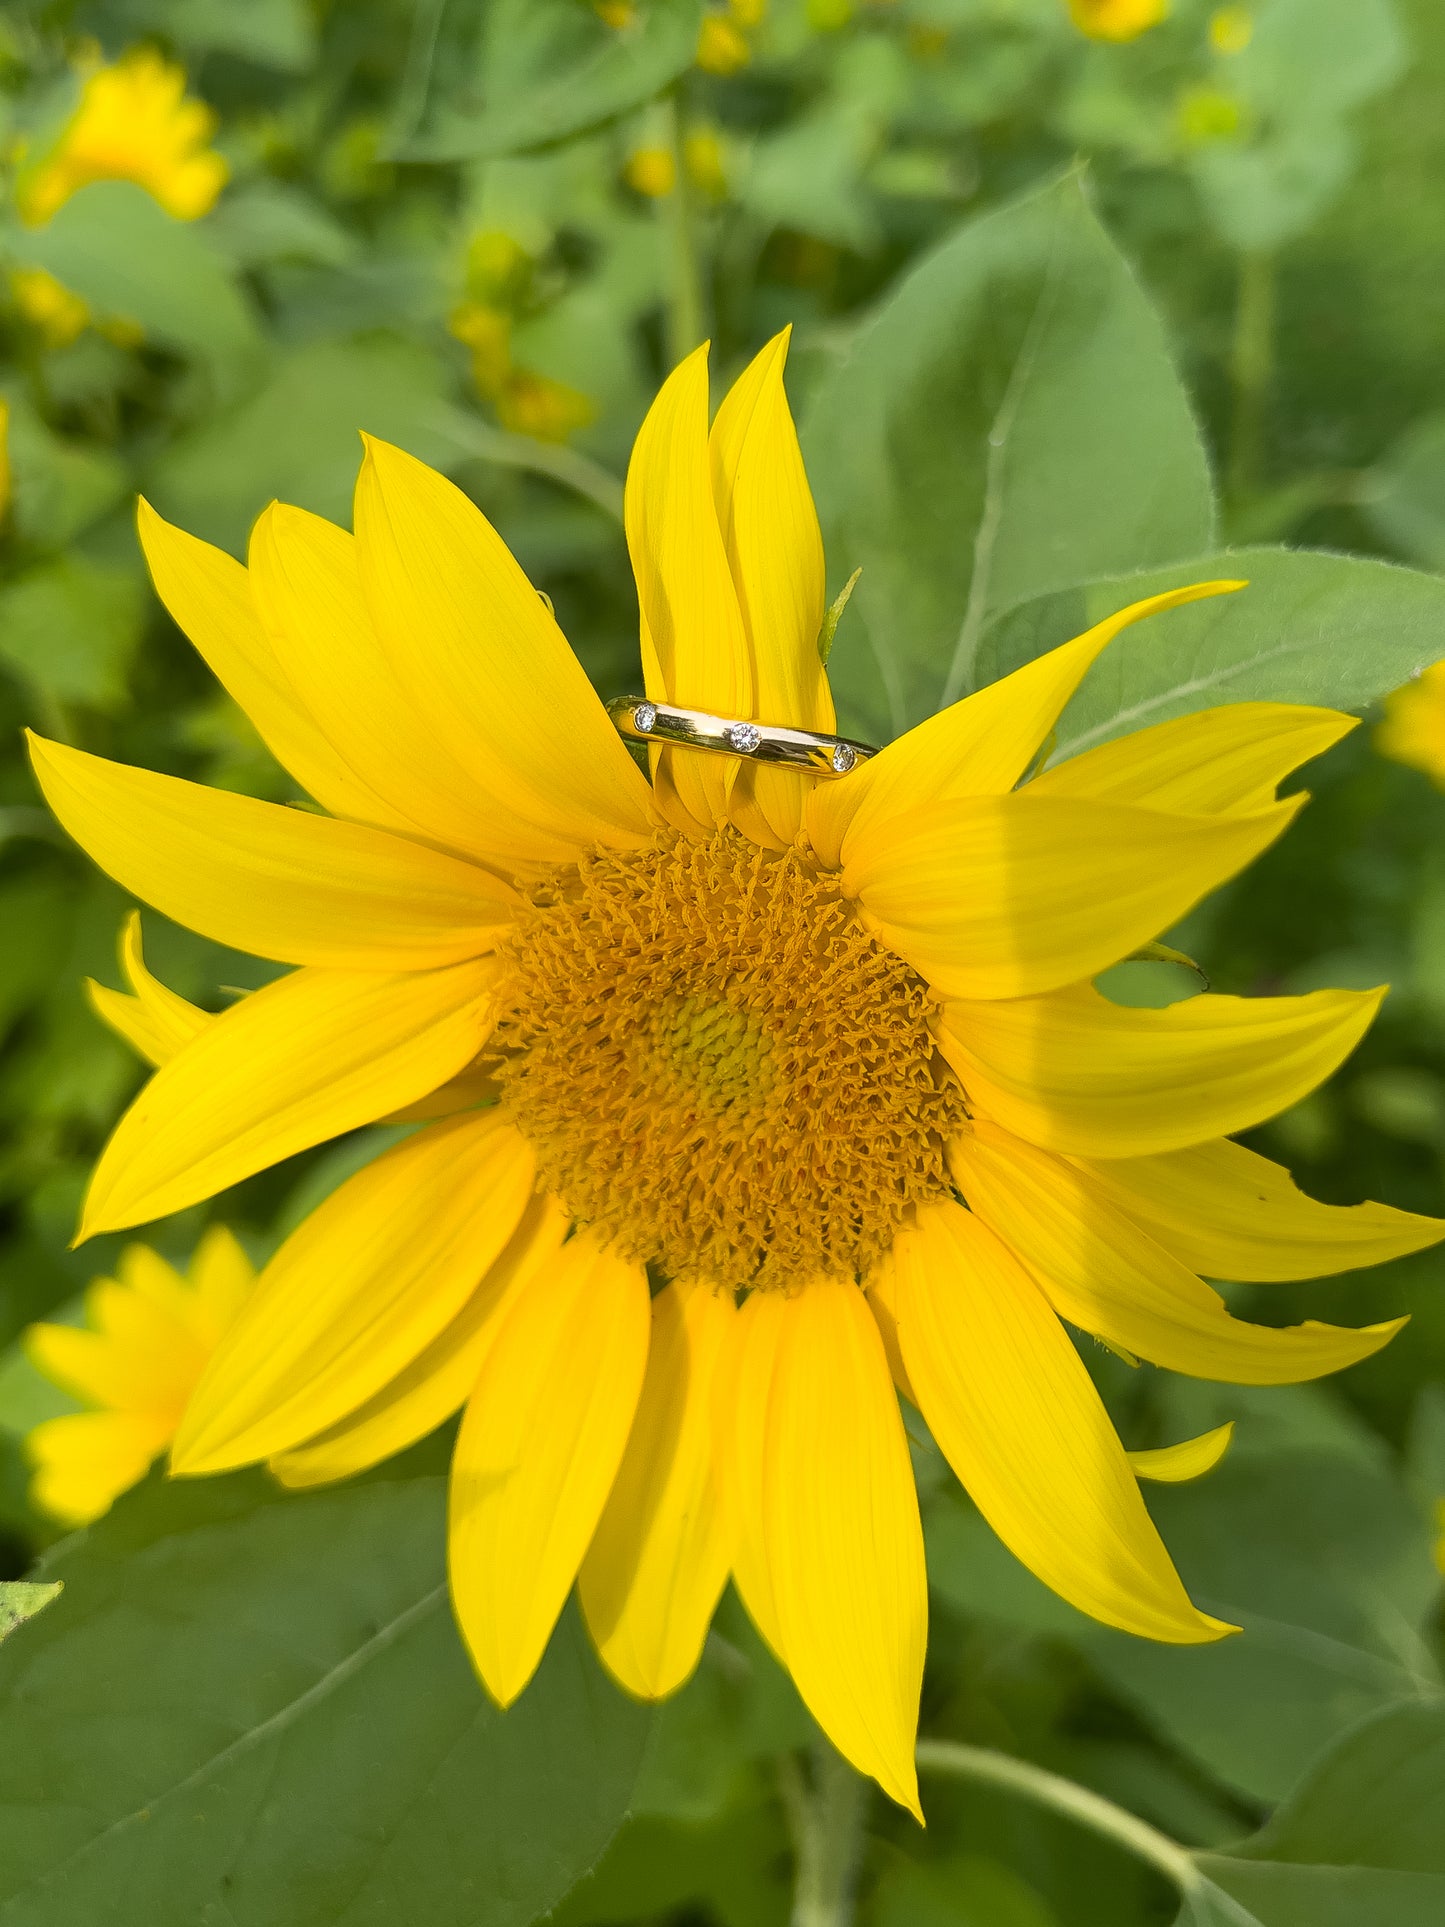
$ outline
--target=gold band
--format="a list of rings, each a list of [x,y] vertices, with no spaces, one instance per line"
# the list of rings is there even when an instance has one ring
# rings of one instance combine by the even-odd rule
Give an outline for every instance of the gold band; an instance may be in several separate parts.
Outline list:
[[[662,743],[729,755],[755,762],[793,768],[824,777],[842,776],[878,752],[873,746],[845,737],[720,716],[636,697],[616,698],[606,706],[616,728],[626,740],[642,743]]]

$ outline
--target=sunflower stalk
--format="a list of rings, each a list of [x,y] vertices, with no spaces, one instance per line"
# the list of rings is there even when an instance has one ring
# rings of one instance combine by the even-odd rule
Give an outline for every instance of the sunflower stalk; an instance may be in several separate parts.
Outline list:
[[[1026,1761],[985,1748],[944,1740],[920,1740],[915,1755],[920,1773],[939,1773],[1008,1790],[1058,1813],[1115,1844],[1164,1874],[1186,1899],[1206,1888],[1208,1883],[1188,1851],[1159,1830],[1095,1792]]]
[[[673,162],[673,190],[658,204],[667,228],[669,256],[669,295],[667,317],[669,359],[676,366],[702,342],[705,334],[703,285],[695,218],[695,208],[687,177],[682,107],[675,91],[666,98],[666,136]]]
[[[863,1838],[862,1825],[866,1806],[867,1782],[821,1737],[813,1749],[811,1775],[796,1754],[785,1755],[779,1762],[779,1785],[795,1853],[795,1882],[791,1927],[851,1927],[855,1913],[856,1882]]]

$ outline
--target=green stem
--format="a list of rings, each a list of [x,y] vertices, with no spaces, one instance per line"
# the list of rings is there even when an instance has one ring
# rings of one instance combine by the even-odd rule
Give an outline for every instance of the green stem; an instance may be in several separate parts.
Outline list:
[[[675,92],[665,102],[667,141],[674,165],[673,190],[658,204],[668,232],[669,292],[667,318],[669,362],[674,367],[704,340],[703,293],[693,200],[687,179],[681,109]]]
[[[1268,252],[1255,250],[1240,254],[1235,326],[1230,361],[1233,407],[1229,473],[1230,493],[1237,499],[1247,495],[1257,486],[1262,467],[1266,403],[1273,378],[1276,302],[1275,257]]]
[[[1186,1897],[1205,1890],[1208,1884],[1189,1853],[1162,1832],[1094,1792],[1028,1762],[983,1748],[942,1740],[922,1740],[917,1746],[918,1769],[969,1779],[1011,1791],[1059,1813],[1120,1846],[1166,1875]]]
[[[795,1883],[791,1927],[851,1927],[868,1784],[822,1739],[814,1749],[811,1776],[806,1775],[798,1757],[788,1754],[779,1763],[779,1783],[795,1849]]]

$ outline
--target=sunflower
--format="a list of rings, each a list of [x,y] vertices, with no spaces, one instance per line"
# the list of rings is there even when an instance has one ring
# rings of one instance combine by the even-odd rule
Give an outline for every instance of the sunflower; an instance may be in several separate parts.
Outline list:
[[[184,1410],[212,1352],[254,1283],[254,1271],[242,1247],[223,1225],[206,1231],[184,1277],[152,1248],[136,1243],[122,1253],[115,1277],[95,1280],[84,1297],[84,1326],[37,1323],[27,1328],[23,1342],[29,1361],[46,1378],[91,1408],[45,1420],[28,1433],[24,1449],[35,1470],[30,1493],[38,1508],[69,1525],[86,1524],[103,1514],[120,1493],[138,1481],[171,1443]]]
[[[913,1751],[926,1633],[925,1553],[897,1387],[913,1402],[994,1529],[1051,1587],[1100,1620],[1161,1641],[1208,1642],[1231,1630],[1192,1606],[1142,1503],[1136,1474],[1185,1477],[1218,1456],[1218,1434],[1130,1463],[1063,1320],[1119,1350],[1198,1376],[1258,1383],[1306,1380],[1372,1354],[1397,1327],[1268,1329],[1237,1321],[1202,1277],[1312,1277],[1424,1247],[1443,1227],[1381,1206],[1324,1207],[1228,1136],[1294,1102],[1335,1069],[1368,1025],[1381,993],[1198,997],[1165,1009],[1119,1008],[1091,985],[1275,840],[1304,799],[1275,800],[1277,780],[1352,727],[1335,712],[1251,702],[1163,723],[1023,780],[1088,666],[1127,623],[1238,584],[1200,584],[1146,600],[922,724],[840,780],[654,744],[650,783],[623,745],[541,598],[471,501],[418,460],[370,440],[356,491],[354,537],[302,510],[273,505],[256,525],[247,568],[141,509],[141,532],[161,598],[317,808],[287,809],[37,741],[34,760],[49,802],[74,837],[129,891],[213,939],[298,968],[213,1018],[158,986],[129,942],[130,995],[102,994],[112,1017],[160,1067],[117,1126],[87,1194],[84,1236],[176,1212],[293,1153],[385,1116],[420,1126],[333,1192],[280,1248],[198,1386],[173,1448],[174,1471],[201,1475],[264,1459],[292,1485],[346,1477],[463,1413],[450,1481],[450,1577],[458,1621],[485,1685],[505,1706],[530,1679],[575,1580],[597,1650],[625,1689],[658,1698],[689,1677],[727,1575],[839,1751],[917,1813]],[[830,731],[822,541],[783,387],[783,335],[746,369],[709,425],[705,349],[672,373],[639,432],[625,493],[648,695],[724,715]]]
[[[186,72],[148,47],[130,49],[115,63],[96,66],[85,76],[78,106],[48,152],[20,171],[16,199],[21,220],[29,226],[45,225],[80,188],[99,180],[128,180],[146,189],[167,212],[179,219],[193,220],[209,211],[230,174],[225,158],[207,145],[217,123],[210,107],[185,95]]]

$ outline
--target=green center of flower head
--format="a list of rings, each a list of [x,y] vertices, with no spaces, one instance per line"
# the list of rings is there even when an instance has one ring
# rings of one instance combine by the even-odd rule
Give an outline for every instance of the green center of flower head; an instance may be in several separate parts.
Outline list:
[[[885,1251],[916,1205],[950,1193],[943,1147],[965,1119],[964,1097],[933,1046],[929,989],[908,966],[872,938],[829,880],[794,853],[764,852],[729,829],[704,844],[667,834],[642,852],[602,853],[545,879],[511,941],[510,1009],[497,1034],[504,1105],[537,1151],[539,1182],[624,1251],[670,1276],[702,1278],[721,1285],[793,1288],[820,1276],[857,1276]]]
[[[643,1075],[654,1077],[660,1090],[671,1083],[674,1101],[732,1117],[736,1122],[765,1113],[778,1080],[773,1035],[759,1011],[726,1001],[710,1003],[689,995],[676,1003],[659,1005],[649,1035],[639,1039]]]

